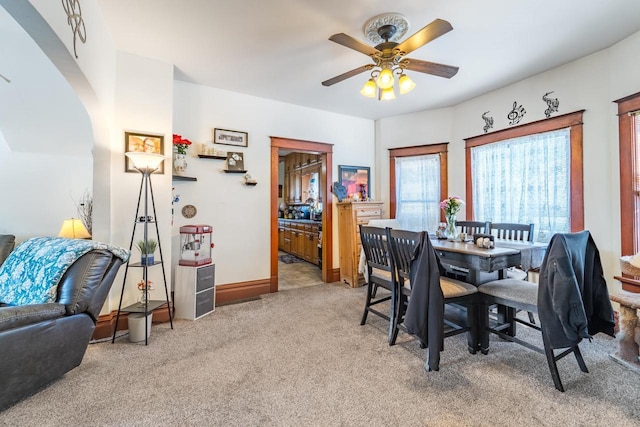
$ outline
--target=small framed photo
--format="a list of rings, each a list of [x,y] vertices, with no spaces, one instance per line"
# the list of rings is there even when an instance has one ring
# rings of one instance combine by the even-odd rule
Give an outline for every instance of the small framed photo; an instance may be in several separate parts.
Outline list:
[[[244,171],[244,161],[243,156],[245,155],[241,152],[227,152],[227,171]]]
[[[135,132],[125,132],[125,152],[144,152],[160,154],[164,154],[163,150],[164,144],[164,136],[156,134],[147,134]],[[125,156],[125,172],[130,172],[139,173],[139,171],[133,167],[131,160]],[[164,174],[164,162],[161,162],[159,169],[153,173]]]
[[[231,145],[235,146],[248,147],[248,133],[246,132],[214,128],[213,142],[217,144]]]
[[[372,197],[369,190],[370,180],[370,167],[358,166],[352,166],[338,165],[338,171],[339,181],[346,189],[348,198],[356,200],[366,200]]]

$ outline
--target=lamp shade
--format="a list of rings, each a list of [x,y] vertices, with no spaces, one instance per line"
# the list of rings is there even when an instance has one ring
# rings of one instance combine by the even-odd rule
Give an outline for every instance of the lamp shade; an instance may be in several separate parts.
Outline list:
[[[373,98],[376,96],[377,90],[376,84],[372,77],[364,84],[360,92],[363,96]]]
[[[87,239],[92,237],[87,230],[80,219],[71,218],[64,221],[58,235],[60,237],[80,239]]]
[[[394,84],[394,80],[393,73],[389,68],[384,68],[380,73],[377,78],[377,85],[382,89],[387,89],[392,88]]]
[[[163,155],[155,153],[141,152],[126,152],[125,154],[132,162],[134,167],[139,170],[144,171],[152,171],[158,168],[160,164],[164,159]]]
[[[393,88],[393,87],[390,88],[381,90],[380,96],[380,100],[392,100],[396,98]]]
[[[400,92],[400,94],[405,94],[409,92],[414,89],[416,85],[414,81],[408,76],[404,74],[402,74],[399,79],[398,84]]]

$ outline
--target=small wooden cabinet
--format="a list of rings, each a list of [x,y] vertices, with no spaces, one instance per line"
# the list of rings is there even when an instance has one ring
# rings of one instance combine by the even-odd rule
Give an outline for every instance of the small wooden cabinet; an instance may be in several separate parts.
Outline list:
[[[178,265],[176,269],[174,289],[175,309],[175,317],[191,320],[195,320],[215,311],[215,263],[195,267]]]
[[[364,278],[358,271],[361,249],[361,241],[359,231],[359,224],[367,225],[371,219],[380,219],[382,216],[382,202],[342,202],[337,204],[338,214],[340,265],[340,279],[353,287],[357,287],[364,283]]]

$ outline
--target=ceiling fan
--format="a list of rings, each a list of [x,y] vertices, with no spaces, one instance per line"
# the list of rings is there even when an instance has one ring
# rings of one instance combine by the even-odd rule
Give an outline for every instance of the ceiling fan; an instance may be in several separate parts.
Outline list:
[[[398,83],[401,95],[415,88],[415,83],[404,73],[405,69],[424,73],[446,78],[452,78],[458,71],[459,67],[415,59],[405,58],[409,53],[454,29],[449,22],[441,19],[436,19],[408,38],[400,43],[396,42],[406,31],[408,24],[402,15],[394,14],[388,14],[373,18],[365,25],[365,32],[371,41],[382,40],[382,42],[373,47],[363,43],[344,33],[333,34],[329,40],[367,55],[373,60],[374,64],[367,64],[322,82],[322,86],[330,86],[366,71],[371,71],[371,77],[360,92],[365,96],[372,97],[378,96],[382,100],[396,98],[393,91],[394,73],[400,77]]]

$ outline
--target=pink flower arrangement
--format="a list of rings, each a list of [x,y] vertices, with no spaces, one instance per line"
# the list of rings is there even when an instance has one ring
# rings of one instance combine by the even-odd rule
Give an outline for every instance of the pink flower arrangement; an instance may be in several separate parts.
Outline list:
[[[464,201],[457,196],[451,196],[440,202],[440,208],[444,211],[446,216],[455,215],[461,208],[464,204]]]
[[[153,282],[149,280],[147,280],[146,285],[145,287],[145,282],[142,278],[137,284],[137,288],[141,291],[145,290],[145,288],[148,290],[153,290]]]
[[[178,134],[173,134],[173,144],[176,148],[178,154],[187,154],[187,150],[188,148],[192,143],[191,141],[185,138],[182,138],[182,136]]]

